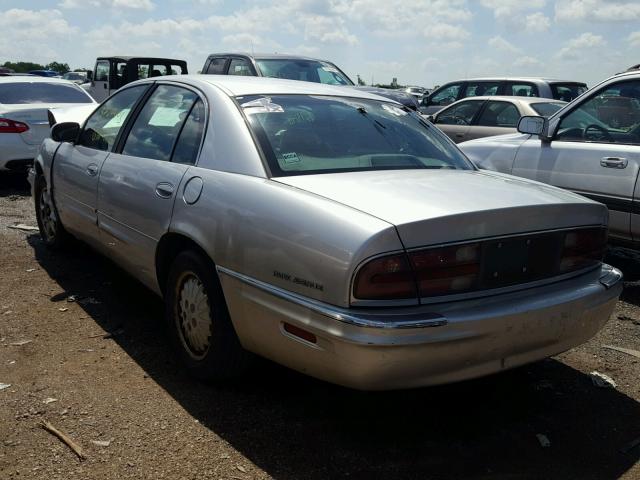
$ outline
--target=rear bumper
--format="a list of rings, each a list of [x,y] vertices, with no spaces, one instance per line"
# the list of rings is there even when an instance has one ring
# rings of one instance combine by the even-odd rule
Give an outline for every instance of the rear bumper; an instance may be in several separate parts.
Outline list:
[[[292,295],[225,269],[218,269],[234,326],[245,348],[296,370],[333,383],[364,390],[378,390],[408,388],[453,382],[494,373],[549,357],[586,342],[601,329],[608,319],[622,290],[622,273],[604,264],[601,268],[567,280],[521,291],[470,300],[372,312],[353,309],[341,309]],[[315,334],[317,341],[314,345],[283,330],[285,322]]]
[[[28,167],[33,164],[33,159],[37,156],[38,145],[31,145],[24,142],[19,134],[8,134],[2,135],[0,146],[0,171],[27,171]]]

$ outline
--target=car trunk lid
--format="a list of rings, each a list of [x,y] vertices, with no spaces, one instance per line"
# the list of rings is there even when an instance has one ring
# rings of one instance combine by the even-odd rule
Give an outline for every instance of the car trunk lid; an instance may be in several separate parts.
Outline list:
[[[14,105],[0,104],[0,117],[24,123],[29,126],[30,129],[20,134],[21,138],[28,144],[33,145],[39,145],[45,138],[49,136],[50,128],[48,117],[48,108],[68,107],[71,104],[47,104],[42,106],[31,104],[20,104]]]

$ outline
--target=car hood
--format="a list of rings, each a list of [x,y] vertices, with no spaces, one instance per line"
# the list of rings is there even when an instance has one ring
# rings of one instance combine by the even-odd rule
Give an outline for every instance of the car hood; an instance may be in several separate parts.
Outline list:
[[[577,226],[608,224],[607,207],[573,193],[543,184],[495,172],[468,170],[395,170],[307,175],[273,178],[278,182],[318,195],[372,215],[396,226],[401,239],[407,248],[479,238]]]

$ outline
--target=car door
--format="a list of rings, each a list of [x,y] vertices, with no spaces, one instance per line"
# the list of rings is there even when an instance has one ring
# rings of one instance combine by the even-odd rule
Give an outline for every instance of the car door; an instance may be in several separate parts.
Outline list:
[[[640,158],[640,80],[618,79],[606,84],[578,103],[574,107],[558,117],[551,117],[550,130],[551,141],[542,141],[536,137],[525,141],[517,153],[514,163],[513,174],[537,180],[571,190],[606,204],[610,212],[610,236],[624,240],[640,240],[638,236],[640,221],[635,213],[634,192],[638,175]]]
[[[90,87],[87,88],[91,96],[98,102],[104,101],[109,95],[110,64],[109,60],[99,60],[96,64],[94,72],[94,77]]]
[[[434,116],[433,123],[456,143],[467,140],[467,134],[471,124],[485,102],[485,100],[466,100],[454,104],[443,110]]]
[[[158,241],[169,227],[174,200],[180,183],[190,164],[181,160],[182,150],[195,147],[179,143],[180,134],[191,130],[184,125],[204,123],[203,101],[195,91],[175,84],[158,84],[140,110],[129,131],[124,133],[117,151],[111,154],[104,164],[100,174],[98,189],[98,222],[102,245],[110,251],[110,255],[137,278],[154,289],[155,284],[155,252]]]
[[[464,140],[468,140],[510,133],[515,133],[520,116],[520,114],[515,104],[511,102],[505,101],[488,100],[484,105],[482,110],[467,130]]]
[[[149,85],[140,85],[119,92],[97,108],[87,120],[76,143],[62,143],[58,149],[52,169],[55,202],[65,228],[88,241],[97,240],[96,213],[96,200],[98,177],[101,167],[115,144],[121,129],[133,108],[143,95]]]

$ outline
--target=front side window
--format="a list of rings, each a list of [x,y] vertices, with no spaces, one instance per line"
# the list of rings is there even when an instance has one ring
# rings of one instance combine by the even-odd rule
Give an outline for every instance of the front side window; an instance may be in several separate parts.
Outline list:
[[[356,98],[296,95],[276,95],[272,96],[246,96],[237,98],[265,155],[273,176],[283,176],[338,172],[399,169],[473,169],[473,167],[436,127],[423,120],[416,114],[396,104]]]
[[[587,90],[587,86],[583,84],[569,83],[554,83],[550,85],[554,99],[561,100],[567,102],[569,102],[576,98]]]
[[[566,103],[554,102],[549,103],[545,102],[541,102],[537,103],[533,103],[529,106],[539,115],[543,116],[548,117],[552,115],[563,107]]]
[[[509,83],[506,88],[504,95],[509,96],[539,97],[539,96],[537,87],[535,85],[528,83]]]
[[[477,122],[481,126],[488,126],[514,128],[517,126],[520,116],[518,110],[514,104],[508,102],[496,101],[488,101]]]
[[[441,90],[435,93],[431,96],[428,99],[427,105],[436,105],[443,106],[448,105],[456,101],[459,92],[462,84],[454,84],[442,88]]]
[[[331,63],[313,60],[297,59],[261,59],[256,62],[263,76],[268,77],[288,79],[336,85],[352,85],[354,84]]]
[[[147,88],[145,84],[120,91],[108,99],[89,117],[81,134],[78,144],[90,148],[106,151],[111,150],[122,126],[127,119],[132,108]]]
[[[122,154],[136,157],[149,158],[159,160],[169,160],[176,140],[183,124],[198,96],[192,91],[178,87],[166,85],[160,85],[149,98],[138,116],[125,142]]]
[[[611,85],[600,91],[596,95],[581,103],[579,107],[573,110],[561,120],[555,137],[561,140],[609,143],[640,144],[640,81],[632,80]]]
[[[473,101],[466,101],[450,107],[439,113],[436,117],[435,124],[460,125],[470,125],[475,116],[485,101],[479,100],[475,100]]]
[[[109,71],[110,69],[108,61],[99,61],[96,65],[96,69],[94,79],[95,77],[95,81],[108,81],[109,75]]]
[[[229,75],[244,76],[253,76],[251,69],[248,62],[244,59],[237,58],[233,58],[230,62],[228,72]]]
[[[497,95],[498,90],[499,86],[499,82],[469,82],[466,86],[464,91],[463,98],[477,96]]]
[[[91,98],[80,88],[76,84],[37,82],[21,82],[19,83],[4,83],[0,84],[0,104],[20,104],[43,103],[92,103]]]

